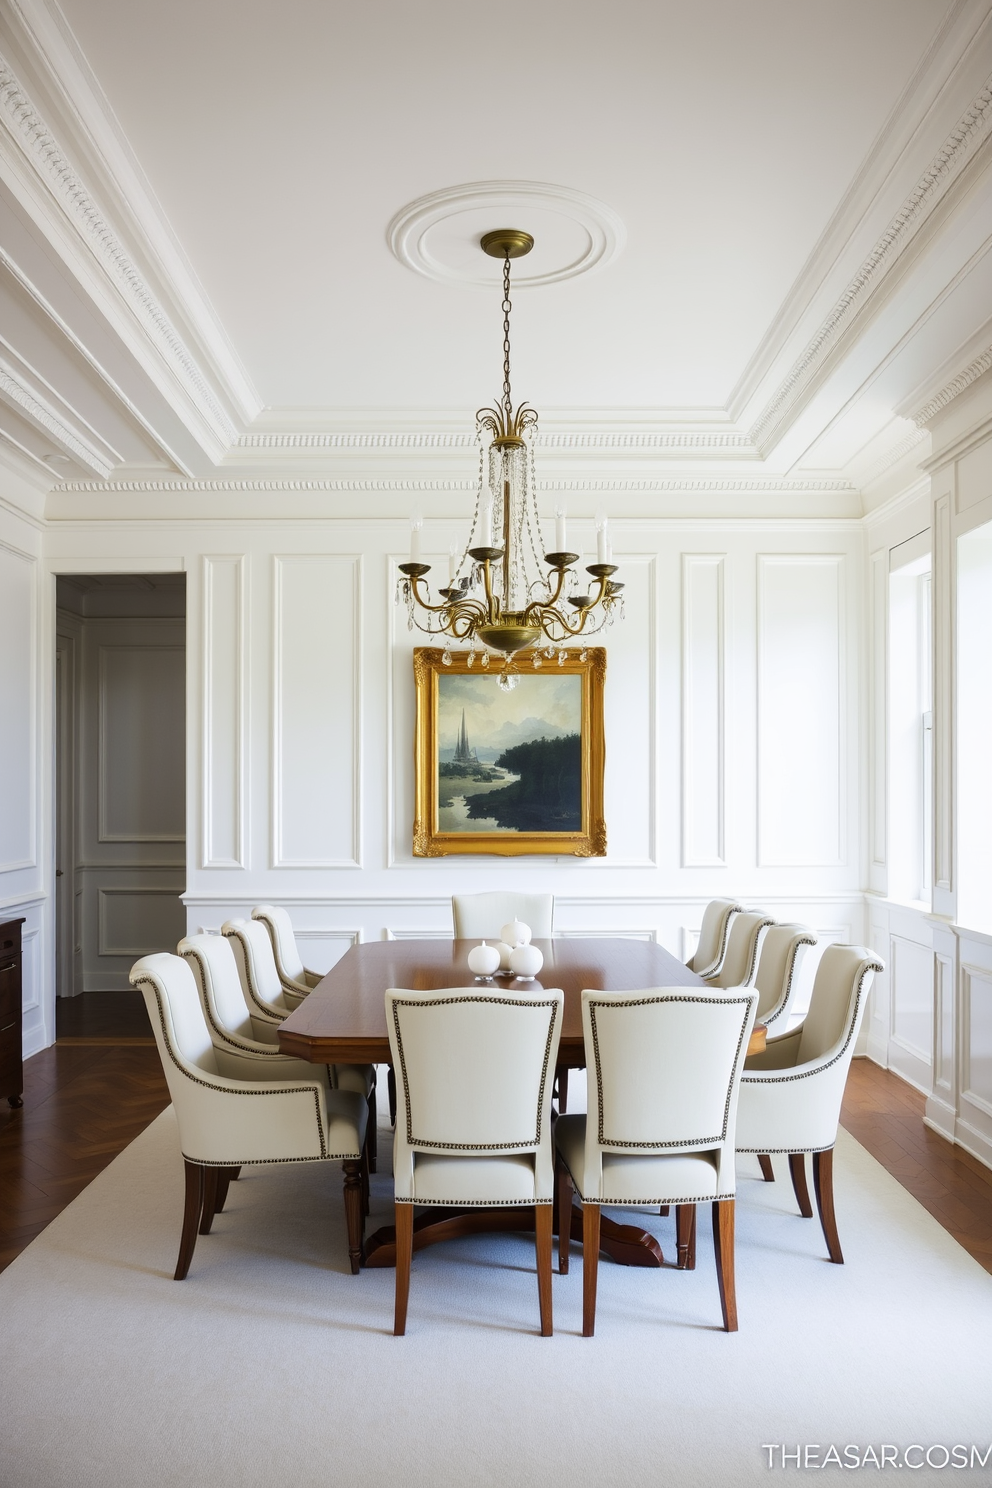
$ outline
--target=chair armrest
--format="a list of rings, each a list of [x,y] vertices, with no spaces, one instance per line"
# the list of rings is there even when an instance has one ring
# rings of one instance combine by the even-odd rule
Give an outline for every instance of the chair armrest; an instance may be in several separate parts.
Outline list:
[[[798,1054],[801,1031],[801,1026],[776,1039],[769,1039],[765,1051],[746,1057],[744,1068],[745,1072],[793,1068]]]
[[[304,969],[304,978],[307,989],[310,990],[317,986],[322,979],[324,974],[305,968]]]
[[[297,1081],[305,1083],[318,1083],[329,1088],[329,1067],[266,1049],[262,1051],[237,1050],[214,1047],[219,1072],[225,1079],[252,1083],[277,1081],[284,1082]]]

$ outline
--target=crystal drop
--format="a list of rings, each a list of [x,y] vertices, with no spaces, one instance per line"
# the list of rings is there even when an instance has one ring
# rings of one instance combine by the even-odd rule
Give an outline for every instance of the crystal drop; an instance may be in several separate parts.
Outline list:
[[[540,653],[536,653],[533,658],[533,665],[534,669],[540,669],[543,665],[543,658]]]
[[[452,664],[452,658],[450,653],[446,648],[442,657],[442,664],[450,667]]]
[[[481,665],[483,669],[488,669],[490,660],[488,652],[484,652],[482,656],[481,661]]]
[[[472,668],[474,666],[475,656],[475,651],[469,651],[466,664],[468,668]]]
[[[566,658],[566,654],[563,649],[559,649],[558,654],[558,664],[560,668],[564,665]]]
[[[580,656],[579,658],[581,662],[586,662],[588,659],[588,649],[584,649],[580,652]]]

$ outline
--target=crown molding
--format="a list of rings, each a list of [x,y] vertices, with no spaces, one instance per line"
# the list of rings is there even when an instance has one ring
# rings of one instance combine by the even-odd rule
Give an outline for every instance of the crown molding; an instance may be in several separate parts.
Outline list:
[[[71,455],[82,466],[103,479],[109,477],[116,463],[97,448],[59,414],[52,404],[33,388],[19,371],[0,355],[0,398],[12,406],[25,418],[48,434],[59,448]]]
[[[925,431],[933,417],[946,407],[980,377],[992,368],[992,344],[973,358],[930,399],[910,415],[919,430]]]
[[[756,447],[765,454],[777,443],[802,406],[814,380],[825,370],[825,364],[897,266],[911,243],[979,155],[992,134],[992,80],[991,76],[959,121],[880,236],[823,321],[751,427],[750,436]]]
[[[208,479],[159,478],[149,479],[63,482],[54,487],[53,494],[91,493],[128,493],[349,492],[446,492],[469,493],[475,490],[474,480],[363,478],[315,479],[237,478]],[[572,491],[581,494],[603,492],[723,492],[794,494],[856,494],[856,489],[846,477],[797,479],[757,476],[753,477],[681,477],[590,480],[537,480],[537,490],[544,492]]]
[[[748,434],[733,431],[665,430],[639,432],[607,429],[596,432],[572,431],[537,432],[534,443],[537,449],[651,454],[672,452],[682,455],[729,455],[735,458],[760,458]],[[266,454],[299,451],[403,450],[472,450],[477,445],[473,432],[408,431],[286,432],[245,433],[238,438],[231,452],[231,459],[239,452]]]

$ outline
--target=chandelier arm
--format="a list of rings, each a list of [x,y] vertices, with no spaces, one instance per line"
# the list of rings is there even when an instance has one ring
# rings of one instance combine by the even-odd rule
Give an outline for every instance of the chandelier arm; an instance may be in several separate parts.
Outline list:
[[[452,608],[450,601],[445,601],[439,604],[433,604],[419,594],[420,576],[410,576],[409,581],[413,590],[414,597],[419,605],[424,609],[432,613],[450,612]],[[477,603],[470,601],[458,601],[459,605],[466,603]]]

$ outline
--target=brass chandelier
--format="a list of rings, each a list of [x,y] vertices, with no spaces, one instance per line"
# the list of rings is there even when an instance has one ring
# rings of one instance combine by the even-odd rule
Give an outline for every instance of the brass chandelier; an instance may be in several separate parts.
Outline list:
[[[446,637],[444,660],[449,662],[451,640],[468,641],[470,667],[481,647],[480,666],[487,668],[492,653],[503,656],[505,679],[518,652],[531,652],[535,668],[545,659],[565,662],[563,644],[576,637],[593,635],[623,610],[622,583],[614,581],[606,518],[598,519],[597,561],[586,566],[593,584],[582,586],[576,568],[581,555],[568,551],[564,509],[556,509],[554,551],[539,557],[541,540],[534,471],[534,445],[538,419],[536,411],[524,402],[513,408],[510,380],[510,262],[533,248],[534,238],[524,231],[506,229],[486,233],[479,242],[485,254],[503,259],[503,393],[494,406],[480,409],[476,416],[479,469],[475,507],[467,543],[460,555],[454,546],[449,556],[449,576],[435,603],[425,579],[431,566],[421,560],[421,518],[412,519],[410,560],[401,564],[397,600],[406,603],[409,628]]]

